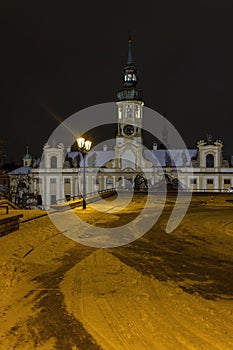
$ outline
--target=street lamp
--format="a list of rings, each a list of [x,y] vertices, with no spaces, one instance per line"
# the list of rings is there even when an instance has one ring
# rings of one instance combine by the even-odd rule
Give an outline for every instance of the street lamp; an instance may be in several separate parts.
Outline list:
[[[80,137],[76,139],[78,146],[79,149],[83,157],[83,209],[86,209],[86,186],[85,169],[85,155],[90,151],[92,142],[88,140],[84,140],[86,139],[82,137]]]

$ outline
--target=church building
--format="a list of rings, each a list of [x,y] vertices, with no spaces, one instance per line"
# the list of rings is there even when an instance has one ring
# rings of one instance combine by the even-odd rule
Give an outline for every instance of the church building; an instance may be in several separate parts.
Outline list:
[[[131,39],[129,41],[127,62],[123,69],[123,85],[121,90],[117,93],[116,110],[117,129],[114,148],[109,150],[105,144],[102,150],[90,150],[85,157],[85,188],[87,195],[103,190],[114,188],[124,191],[131,191],[135,190],[144,191],[148,190],[159,191],[163,183],[166,182],[168,190],[177,190],[201,192],[226,192],[233,184],[233,167],[228,161],[223,159],[223,143],[219,140],[213,140],[209,134],[206,140],[199,141],[196,149],[158,149],[156,142],[150,150],[144,150],[142,137],[143,123],[143,109],[142,92],[137,86],[137,70],[133,59]],[[57,144],[46,144],[43,149],[43,163],[39,166],[33,166],[32,157],[27,153],[23,160],[23,168],[29,169],[32,177],[32,193],[38,193],[41,198],[43,208],[48,209],[51,205],[77,198],[83,194],[83,155],[78,151],[71,152],[61,143]],[[168,144],[169,135],[164,125],[161,142]],[[16,175],[16,171],[8,174],[11,176]]]

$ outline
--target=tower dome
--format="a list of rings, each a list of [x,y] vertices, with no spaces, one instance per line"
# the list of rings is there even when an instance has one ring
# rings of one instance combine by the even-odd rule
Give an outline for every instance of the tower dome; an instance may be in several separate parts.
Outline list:
[[[23,166],[31,166],[32,162],[32,156],[29,152],[29,148],[27,145],[27,149],[26,153],[23,158]]]

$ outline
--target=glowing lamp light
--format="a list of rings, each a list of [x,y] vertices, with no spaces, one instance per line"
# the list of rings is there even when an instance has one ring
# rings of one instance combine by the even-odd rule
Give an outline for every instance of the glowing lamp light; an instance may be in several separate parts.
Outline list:
[[[77,138],[77,143],[79,148],[83,148],[85,143],[85,138],[81,137]]]
[[[85,142],[85,148],[88,152],[91,148],[92,142],[88,140],[86,141]]]

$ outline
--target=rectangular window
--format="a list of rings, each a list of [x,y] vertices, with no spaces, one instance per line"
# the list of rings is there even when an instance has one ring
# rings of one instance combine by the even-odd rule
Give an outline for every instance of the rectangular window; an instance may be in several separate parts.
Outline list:
[[[126,117],[132,117],[132,106],[131,105],[127,105],[126,108]]]
[[[107,180],[107,184],[113,184],[113,179],[112,178],[108,178]]]
[[[190,181],[190,185],[193,184],[197,185],[195,184],[197,184],[197,179],[195,178],[191,178]]]
[[[214,182],[214,180],[212,179],[207,179],[207,184],[213,184]]]
[[[42,205],[42,196],[41,195],[37,195],[37,203],[38,205]]]
[[[50,178],[50,183],[52,184],[56,184],[56,178]]]
[[[224,179],[224,184],[230,185],[231,183],[231,179]]]
[[[70,178],[65,178],[64,181],[64,183],[69,184],[70,184],[71,180],[70,182]]]
[[[135,106],[135,116],[136,118],[140,118],[140,111],[139,106]]]

